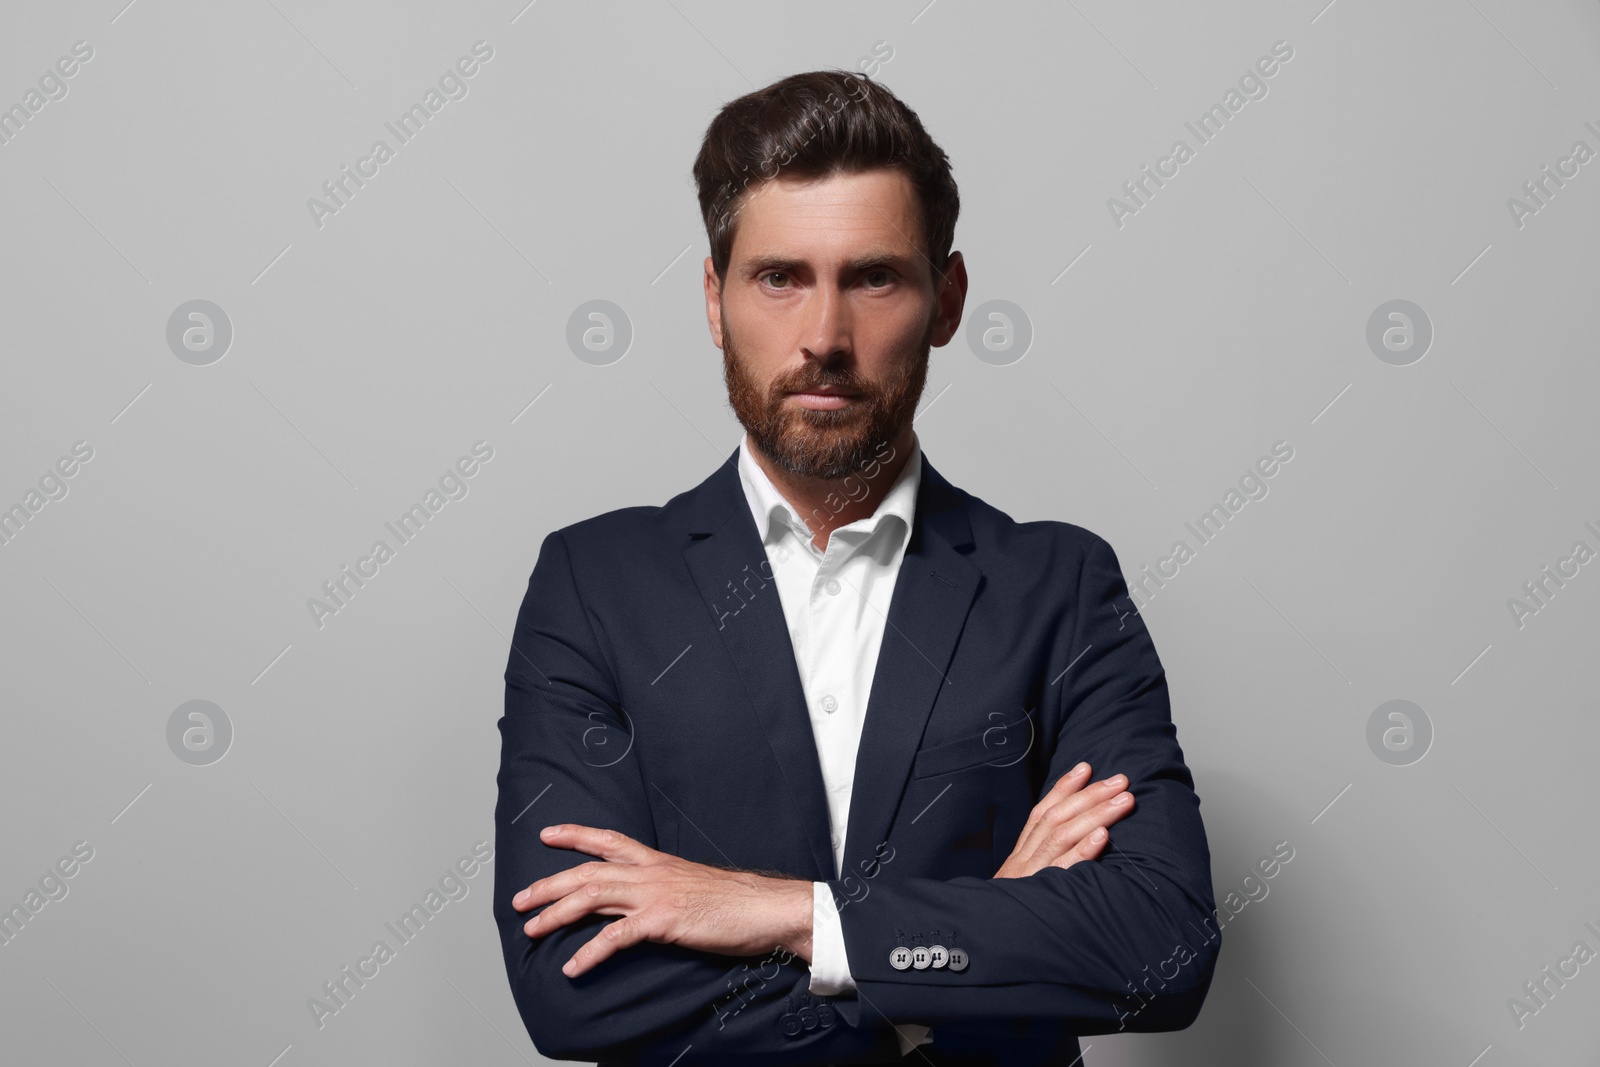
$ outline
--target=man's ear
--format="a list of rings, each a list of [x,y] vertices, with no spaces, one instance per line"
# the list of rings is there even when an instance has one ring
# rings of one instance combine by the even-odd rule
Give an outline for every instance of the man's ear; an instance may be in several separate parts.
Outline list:
[[[716,274],[712,258],[708,254],[703,264],[703,282],[705,294],[708,326],[712,341],[719,350],[723,348],[721,317],[721,284]]]
[[[958,332],[968,288],[968,279],[962,252],[952,251],[942,278],[935,277],[935,285],[938,289],[936,321],[929,343],[931,347],[944,347]]]

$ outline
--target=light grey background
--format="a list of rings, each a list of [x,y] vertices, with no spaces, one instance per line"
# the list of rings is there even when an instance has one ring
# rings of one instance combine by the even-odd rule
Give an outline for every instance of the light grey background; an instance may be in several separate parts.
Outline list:
[[[964,203],[956,237],[971,272],[968,315],[990,299],[1021,307],[1034,334],[1025,357],[997,367],[959,338],[934,354],[917,432],[941,472],[1019,519],[1067,519],[1109,539],[1131,583],[1280,440],[1295,456],[1147,605],[1210,839],[1219,902],[1281,840],[1296,854],[1229,925],[1209,1002],[1186,1033],[1085,1038],[1088,1065],[1582,1064],[1600,1057],[1600,963],[1589,963],[1519,1028],[1506,1002],[1600,927],[1594,824],[1600,564],[1589,563],[1519,629],[1506,602],[1600,524],[1594,344],[1600,162],[1589,163],[1519,228],[1506,201],[1600,125],[1596,4],[1489,0],[1004,4],[949,0],[775,7],[711,2],[366,4],[110,2],[6,5],[0,35],[0,104],[10,106],[81,39],[95,54],[0,152],[1,505],[11,507],[79,440],[94,454],[0,552],[3,629],[0,903],[9,909],[79,840],[95,853],[0,953],[0,1059],[90,1064],[540,1063],[512,1005],[488,908],[492,867],[319,1030],[306,1005],[491,828],[507,640],[544,533],[606,509],[662,501],[701,480],[739,441],[704,318],[700,266],[707,249],[689,170],[706,123],[725,101],[790,73],[893,53],[877,70],[952,156]],[[495,458],[320,629],[306,605],[481,439]],[[1107,203],[1280,40],[1294,58],[1135,215],[1115,225]],[[569,315],[596,298],[622,307],[634,331],[626,356],[603,367],[577,358],[565,341]],[[1394,367],[1367,347],[1368,316],[1395,298],[1421,306],[1435,333],[1424,359]],[[167,346],[168,316],[196,298],[222,307],[235,334],[222,360],[194,367]],[[167,746],[173,710],[197,698],[222,707],[234,732],[223,760],[193,767]],[[1420,706],[1434,730],[1425,759],[1394,767],[1368,747],[1368,718],[1395,698]],[[384,130],[480,39],[494,54],[409,145]],[[396,156],[319,229],[305,203],[381,137]]]

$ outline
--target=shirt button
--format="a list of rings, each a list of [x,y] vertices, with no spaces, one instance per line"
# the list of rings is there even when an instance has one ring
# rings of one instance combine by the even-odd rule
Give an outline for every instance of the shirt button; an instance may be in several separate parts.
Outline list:
[[[829,694],[823,697],[821,701],[821,706],[824,711],[828,713],[832,713],[838,708],[838,702],[833,695]]]
[[[841,587],[839,581],[830,578],[825,584],[824,588],[829,595],[837,595],[840,591]]]
[[[838,835],[836,831],[830,831],[830,839],[832,846],[837,847],[838,843]]]

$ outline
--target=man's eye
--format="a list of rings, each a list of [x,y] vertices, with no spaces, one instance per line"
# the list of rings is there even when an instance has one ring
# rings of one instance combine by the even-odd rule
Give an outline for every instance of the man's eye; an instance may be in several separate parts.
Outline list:
[[[868,272],[865,276],[868,280],[870,288],[880,288],[891,284],[894,276],[891,271],[881,269]],[[878,283],[874,284],[872,279],[882,279]]]
[[[776,285],[771,280],[775,278],[781,278],[787,280],[789,276],[785,272],[773,271],[763,277],[772,288],[786,288],[786,285]]]

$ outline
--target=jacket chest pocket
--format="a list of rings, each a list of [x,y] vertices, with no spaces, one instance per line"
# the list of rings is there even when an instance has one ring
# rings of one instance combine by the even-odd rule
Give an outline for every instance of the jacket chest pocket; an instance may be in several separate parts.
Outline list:
[[[914,758],[911,774],[912,779],[920,779],[988,766],[1004,768],[1020,763],[1035,748],[1036,734],[1031,717],[1006,715],[1003,723],[1001,713],[992,713],[994,725],[953,741],[921,749]]]
[[[913,824],[896,843],[904,842],[912,854],[939,855],[938,878],[962,875],[991,878],[1011,852],[1033,802],[1028,745],[1015,739],[1002,743],[1002,732],[991,733],[987,745],[982,734],[922,750],[914,759],[906,810]],[[938,818],[920,818],[930,810],[938,811]],[[944,809],[933,808],[943,797]]]

